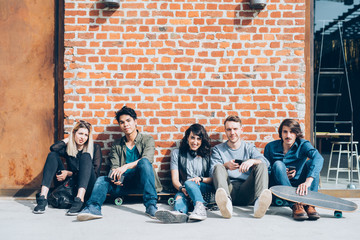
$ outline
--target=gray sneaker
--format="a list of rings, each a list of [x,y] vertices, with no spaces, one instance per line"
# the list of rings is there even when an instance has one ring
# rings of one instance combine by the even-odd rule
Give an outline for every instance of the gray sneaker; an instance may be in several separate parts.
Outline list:
[[[189,220],[193,220],[200,221],[205,220],[207,217],[206,209],[203,203],[198,201],[195,206],[193,212],[190,214],[189,219]]]
[[[159,210],[155,213],[155,217],[159,220],[165,223],[183,223],[187,222],[188,217],[187,214],[177,211]]]

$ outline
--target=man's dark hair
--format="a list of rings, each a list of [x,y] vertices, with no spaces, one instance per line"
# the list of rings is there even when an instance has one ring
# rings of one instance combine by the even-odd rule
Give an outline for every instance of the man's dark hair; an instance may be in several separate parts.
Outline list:
[[[120,116],[124,115],[128,115],[134,119],[135,120],[137,119],[137,115],[135,111],[133,109],[126,106],[123,106],[121,109],[116,112],[116,114],[115,118],[119,124],[119,120]]]
[[[210,143],[210,139],[204,127],[200,124],[195,124],[191,125],[185,132],[185,135],[182,139],[180,144],[179,151],[182,154],[186,153],[190,151],[189,143],[188,142],[188,138],[191,132],[195,135],[200,137],[202,141],[201,145],[197,151],[197,155],[198,155],[204,158],[210,155],[210,150],[211,146]]]
[[[282,130],[284,126],[289,127],[292,132],[296,134],[296,138],[299,139],[305,138],[304,137],[304,136],[299,123],[296,120],[292,119],[285,119],[280,125],[278,131],[280,139],[282,139]]]
[[[231,115],[227,117],[224,122],[224,127],[226,124],[226,122],[231,121],[235,122],[239,122],[241,126],[242,124],[240,117],[239,117],[235,115]]]

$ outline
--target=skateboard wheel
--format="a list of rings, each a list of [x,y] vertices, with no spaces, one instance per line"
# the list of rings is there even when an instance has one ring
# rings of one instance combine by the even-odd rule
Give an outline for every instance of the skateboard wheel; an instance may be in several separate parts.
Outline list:
[[[121,206],[123,202],[123,199],[120,197],[119,197],[114,200],[114,201],[117,206]]]
[[[174,200],[175,199],[171,197],[171,198],[168,199],[168,204],[169,206],[173,206],[175,202]]]
[[[335,211],[334,214],[335,218],[342,218],[342,212],[340,211]]]
[[[275,204],[278,206],[283,206],[284,205],[284,201],[282,199],[278,198],[275,200]]]
[[[212,206],[210,210],[211,211],[218,211],[219,210],[218,206],[214,205],[216,206]]]

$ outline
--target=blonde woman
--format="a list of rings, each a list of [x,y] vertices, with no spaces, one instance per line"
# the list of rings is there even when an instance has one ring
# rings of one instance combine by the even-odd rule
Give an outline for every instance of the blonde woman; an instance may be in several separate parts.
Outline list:
[[[45,212],[45,209],[48,204],[47,198],[50,186],[53,180],[55,186],[60,185],[63,181],[69,177],[73,177],[77,190],[77,196],[75,197],[71,207],[68,211],[66,215],[75,215],[82,210],[85,197],[90,196],[93,187],[96,180],[99,175],[102,158],[101,147],[97,144],[93,143],[91,127],[90,123],[81,120],[80,122],[76,123],[68,138],[62,140],[54,144],[50,148],[51,152],[48,154],[43,171],[43,176],[41,190],[36,196],[37,206],[34,208],[33,213],[40,214]],[[66,159],[67,167],[66,171],[61,158],[62,157]]]

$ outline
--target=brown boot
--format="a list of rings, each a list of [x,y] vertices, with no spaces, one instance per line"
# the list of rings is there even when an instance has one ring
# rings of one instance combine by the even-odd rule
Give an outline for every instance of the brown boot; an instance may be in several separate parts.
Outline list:
[[[293,212],[292,216],[294,220],[296,220],[300,221],[307,220],[308,218],[308,216],[305,210],[304,209],[303,205],[299,203],[294,203],[294,205],[292,207]]]
[[[315,207],[307,205],[305,206],[304,207],[304,208],[308,216],[309,220],[316,220],[320,218],[320,216],[315,209]]]

